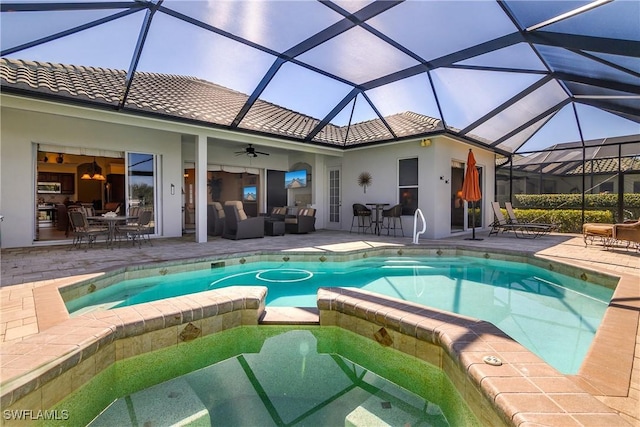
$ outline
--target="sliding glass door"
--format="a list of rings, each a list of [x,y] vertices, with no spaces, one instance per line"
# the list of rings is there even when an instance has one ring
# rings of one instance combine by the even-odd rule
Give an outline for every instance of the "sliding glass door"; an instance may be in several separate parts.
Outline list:
[[[155,225],[158,221],[157,196],[158,181],[157,164],[157,156],[153,154],[128,152],[126,158],[127,181],[126,185],[127,191],[127,213],[132,212],[132,208],[137,208],[147,210],[152,210],[153,214],[152,223],[152,235],[157,232]]]

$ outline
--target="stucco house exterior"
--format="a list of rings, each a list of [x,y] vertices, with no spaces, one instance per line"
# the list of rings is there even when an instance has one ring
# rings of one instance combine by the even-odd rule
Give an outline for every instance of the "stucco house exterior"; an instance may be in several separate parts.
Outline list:
[[[155,231],[157,237],[180,237],[184,231],[185,169],[195,170],[193,195],[195,238],[198,243],[207,241],[207,172],[223,170],[256,174],[259,178],[257,212],[264,213],[268,205],[267,176],[270,170],[287,171],[297,164],[310,165],[309,188],[287,191],[287,205],[303,204],[316,207],[317,229],[350,230],[353,203],[400,203],[399,167],[403,160],[417,159],[417,181],[409,186],[418,194],[417,207],[423,212],[427,226],[426,238],[443,238],[472,228],[465,219],[462,227],[452,227],[452,201],[461,183],[451,176],[463,170],[469,149],[473,150],[481,175],[482,192],[480,228],[488,226],[492,218],[486,203],[494,199],[494,152],[441,130],[438,120],[410,113],[391,118],[408,128],[422,127],[421,137],[412,137],[385,144],[319,144],[299,142],[285,135],[313,119],[272,104],[263,103],[271,119],[255,116],[248,121],[250,129],[234,131],[224,127],[231,116],[223,109],[244,96],[208,82],[181,76],[145,75],[145,81],[130,94],[126,109],[109,108],[109,104],[117,101],[118,93],[112,90],[111,80],[120,78],[118,71],[2,59],[0,66],[3,91],[1,97],[1,177],[0,213],[3,217],[1,247],[26,247],[45,243],[36,239],[39,196],[37,192],[39,151],[57,152],[69,156],[128,158],[128,153],[142,153],[153,157]],[[353,126],[346,138],[364,142],[377,139],[385,127],[374,121]],[[269,120],[294,122],[288,130],[280,126],[283,136],[262,134],[259,128],[273,125]],[[236,154],[249,143],[270,155],[253,157]],[[405,214],[402,219],[406,237],[410,239],[415,217]],[[358,185],[358,176],[363,172],[371,173],[373,183],[365,189]],[[328,128],[324,138],[344,139],[344,130]],[[99,105],[89,102],[97,98],[106,101]],[[281,118],[273,115],[273,109],[282,111]],[[108,174],[110,164],[101,164]]]

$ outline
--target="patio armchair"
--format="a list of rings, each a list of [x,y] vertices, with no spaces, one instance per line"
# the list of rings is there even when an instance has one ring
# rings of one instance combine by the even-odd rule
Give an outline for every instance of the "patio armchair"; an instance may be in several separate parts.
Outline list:
[[[287,207],[273,207],[271,211],[266,218],[267,220],[274,221],[284,221],[287,215]]]
[[[251,238],[260,238],[264,237],[264,216],[254,217],[248,217],[244,210],[242,201],[227,201],[224,206],[225,220],[222,238],[237,240]]]
[[[300,208],[295,216],[288,216],[284,219],[286,232],[296,234],[302,234],[315,231],[315,217],[316,209],[312,208]]]
[[[208,204],[207,215],[207,234],[211,236],[218,236],[222,235],[224,229],[225,219],[225,214],[224,209],[221,203],[217,202],[212,203]]]

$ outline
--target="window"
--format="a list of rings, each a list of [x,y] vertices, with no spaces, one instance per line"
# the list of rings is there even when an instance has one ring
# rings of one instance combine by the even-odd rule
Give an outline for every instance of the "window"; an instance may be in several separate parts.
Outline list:
[[[613,182],[604,182],[599,184],[599,192],[602,193],[613,193],[614,188],[613,186]]]
[[[402,206],[402,215],[413,215],[418,207],[418,158],[411,158],[407,159],[400,159],[398,166],[399,199],[400,203]]]

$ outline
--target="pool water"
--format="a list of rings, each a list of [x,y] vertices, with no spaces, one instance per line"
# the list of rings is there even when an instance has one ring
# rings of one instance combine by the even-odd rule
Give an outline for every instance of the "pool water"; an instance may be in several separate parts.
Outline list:
[[[443,371],[433,365],[340,328],[331,327],[245,326],[221,332],[165,349],[143,354],[114,363],[53,408],[73,414],[76,425],[107,426],[205,425],[246,426],[364,426],[379,425],[464,426],[475,427],[481,425]]]
[[[489,321],[563,373],[572,374],[577,372],[597,330],[613,292],[608,288],[526,264],[470,257],[400,257],[371,258],[354,261],[333,263],[307,262],[261,262],[126,281],[68,302],[67,307],[70,313],[77,314],[99,309],[115,308],[170,297],[234,285],[268,286],[266,306],[285,306],[312,307],[316,305],[317,288],[331,286],[354,287],[444,310]]]
[[[381,420],[390,425],[402,425],[449,426],[446,418],[438,405],[400,387],[340,355],[318,353],[316,338],[308,331],[292,331],[266,339],[259,353],[245,353],[118,399],[89,425],[93,426],[158,425],[173,425],[186,422],[197,425],[254,426],[272,426],[299,425],[318,426],[381,425]]]

